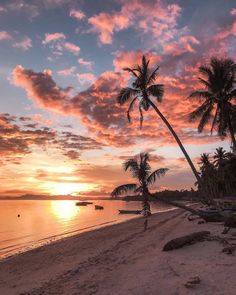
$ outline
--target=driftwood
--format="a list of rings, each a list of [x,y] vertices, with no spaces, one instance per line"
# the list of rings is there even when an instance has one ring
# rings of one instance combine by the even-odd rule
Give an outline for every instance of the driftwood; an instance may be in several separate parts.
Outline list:
[[[226,227],[232,228],[236,228],[236,215],[233,215],[227,218],[226,219],[224,225]]]
[[[164,245],[163,250],[164,251],[168,251],[180,248],[186,245],[192,244],[198,242],[198,241],[202,241],[211,233],[208,231],[200,231],[198,232],[197,232],[187,235],[174,239],[171,240]]]

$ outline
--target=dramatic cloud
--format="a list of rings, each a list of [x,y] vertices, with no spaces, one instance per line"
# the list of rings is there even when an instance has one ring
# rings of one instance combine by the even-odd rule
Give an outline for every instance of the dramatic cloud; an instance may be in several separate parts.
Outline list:
[[[102,145],[92,138],[76,134],[72,132],[58,131],[48,127],[42,126],[42,119],[40,123],[35,123],[35,116],[29,117],[22,117],[18,118],[14,116],[10,116],[9,114],[0,114],[0,154],[1,158],[0,165],[9,162],[16,164],[20,164],[21,159],[26,155],[31,153],[34,146],[40,147],[44,149],[48,147],[55,148],[68,158],[72,160],[78,160],[82,151],[91,150],[97,150],[102,148]]]
[[[58,112],[64,110],[64,106],[66,103],[69,94],[70,88],[65,88],[65,89],[58,87],[52,78],[50,71],[46,70],[40,73],[35,73],[34,71],[25,69],[21,66],[17,66],[14,70],[12,74],[13,74],[14,83],[19,86],[25,88],[29,96],[34,98],[41,106],[53,109],[57,108]]]

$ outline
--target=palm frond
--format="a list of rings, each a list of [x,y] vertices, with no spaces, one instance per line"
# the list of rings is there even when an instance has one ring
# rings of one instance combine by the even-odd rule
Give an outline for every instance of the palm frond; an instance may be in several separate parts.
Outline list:
[[[204,112],[200,120],[198,127],[198,131],[200,134],[203,130],[205,126],[209,121],[211,117],[211,113],[213,109],[214,105],[212,104],[210,104],[206,110]]]
[[[209,101],[206,101],[194,111],[190,113],[189,118],[190,122],[193,121],[194,121],[199,117],[204,114],[204,113],[207,109],[209,107],[210,103]]]
[[[137,187],[137,185],[135,184],[124,184],[126,185],[122,185],[117,187],[111,192],[111,196],[114,197],[116,197],[126,193],[130,191],[135,191]]]
[[[154,83],[156,79],[158,74],[159,66],[157,66],[153,71],[149,77],[147,83],[148,86],[150,83]]]
[[[148,94],[152,95],[153,96],[158,99],[156,100],[159,102],[161,102],[164,94],[164,85],[160,84],[157,84],[149,86],[147,90]]]
[[[137,90],[129,87],[125,88],[122,88],[118,95],[117,100],[117,102],[121,105],[123,105],[124,104],[134,96],[137,94]]]
[[[126,67],[127,68],[123,68],[123,70],[133,74],[137,79],[138,77],[138,76],[136,72],[135,73],[135,69],[133,69]]]
[[[139,167],[138,163],[136,159],[130,159],[126,161],[123,164],[124,170],[126,171],[130,170],[132,174],[133,177],[136,178],[138,177],[139,173]]]
[[[161,177],[164,176],[169,169],[167,168],[162,168],[158,169],[151,173],[151,174],[147,179],[147,183],[149,184],[151,184],[155,183],[156,180]]]
[[[188,98],[196,98],[205,99],[209,99],[213,96],[212,95],[210,92],[203,90],[197,90],[199,91],[195,91],[190,94]]]
[[[131,122],[130,112],[132,111],[133,107],[133,106],[135,102],[138,98],[136,96],[131,102],[127,111],[127,117],[129,122]]]

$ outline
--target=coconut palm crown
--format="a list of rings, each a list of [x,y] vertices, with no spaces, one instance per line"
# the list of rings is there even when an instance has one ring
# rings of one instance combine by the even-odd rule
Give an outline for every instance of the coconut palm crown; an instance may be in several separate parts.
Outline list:
[[[132,177],[138,180],[137,184],[134,183],[126,184],[119,186],[114,189],[111,194],[112,197],[116,197],[126,193],[130,191],[140,194],[143,198],[143,208],[144,212],[149,210],[148,196],[150,195],[148,187],[156,182],[156,180],[165,174],[169,170],[166,168],[160,168],[152,172],[151,173],[151,168],[149,163],[150,157],[148,153],[140,153],[139,158],[132,158],[124,162],[123,166],[125,171],[129,171],[132,173]]]
[[[194,121],[199,119],[198,131],[202,132],[205,126],[209,123],[211,124],[211,134],[215,128],[222,139],[229,133],[231,138],[233,148],[234,152],[236,150],[235,129],[235,106],[232,101],[236,101],[236,90],[235,86],[236,78],[236,63],[231,59],[222,59],[212,58],[209,65],[200,66],[199,71],[202,76],[199,80],[203,87],[203,88],[190,94],[189,98],[198,98],[202,103],[199,107],[190,114],[190,121]]]

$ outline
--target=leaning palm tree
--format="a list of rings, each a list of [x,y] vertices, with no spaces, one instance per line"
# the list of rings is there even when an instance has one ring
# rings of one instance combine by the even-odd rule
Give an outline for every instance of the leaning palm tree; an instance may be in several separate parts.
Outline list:
[[[143,212],[145,217],[146,217],[145,221],[144,230],[146,230],[147,226],[147,218],[150,214],[149,196],[150,198],[149,186],[155,183],[157,179],[164,175],[169,170],[166,168],[160,168],[152,172],[151,173],[151,168],[149,162],[149,153],[140,153],[139,160],[132,158],[124,162],[124,170],[127,171],[129,170],[132,174],[133,178],[137,179],[138,184],[130,183],[132,184],[125,184],[117,187],[112,191],[111,196],[116,197],[126,193],[132,191],[141,195],[143,199]]]
[[[198,131],[201,133],[206,125],[211,124],[211,134],[215,128],[217,129],[218,135],[223,138],[229,133],[231,138],[233,150],[236,153],[235,124],[235,107],[233,103],[236,99],[236,90],[235,86],[236,78],[236,63],[231,59],[222,59],[212,58],[209,65],[200,66],[199,71],[202,76],[198,79],[204,88],[193,92],[189,97],[192,98],[197,98],[201,100],[202,104],[194,111],[190,115],[190,121],[194,121],[200,119],[198,126]]]
[[[196,169],[187,152],[181,142],[178,136],[170,124],[153,101],[154,98],[158,103],[162,102],[164,91],[164,86],[161,84],[156,84],[156,79],[158,74],[159,66],[157,66],[152,72],[149,66],[149,59],[148,61],[144,55],[142,58],[142,64],[136,66],[132,68],[124,68],[124,70],[132,74],[134,79],[131,87],[122,88],[117,98],[119,104],[122,105],[130,101],[130,104],[128,108],[127,115],[129,122],[131,119],[130,114],[133,107],[137,101],[140,114],[140,125],[142,128],[143,116],[143,111],[148,111],[150,107],[152,107],[165,124],[175,139],[183,153],[193,172],[198,182],[202,181]]]

